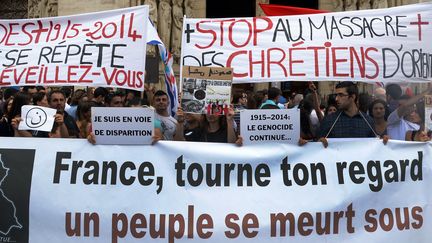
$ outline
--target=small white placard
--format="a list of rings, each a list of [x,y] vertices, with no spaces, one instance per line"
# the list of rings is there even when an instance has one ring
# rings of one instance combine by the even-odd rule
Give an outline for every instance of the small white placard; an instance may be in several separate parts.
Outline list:
[[[55,109],[39,106],[28,105],[24,105],[21,109],[21,117],[22,121],[19,124],[18,130],[33,130],[49,132],[52,130],[55,118],[54,117],[57,111]]]
[[[92,131],[95,135],[96,139],[96,144],[119,144],[117,145],[126,144],[151,144],[154,127],[154,110],[149,108],[125,108],[103,107],[92,107]]]
[[[257,110],[244,110],[240,112],[240,132],[243,139],[243,143],[246,144],[273,142],[290,143],[295,144],[298,142],[300,135],[300,113],[298,109],[261,109]]]

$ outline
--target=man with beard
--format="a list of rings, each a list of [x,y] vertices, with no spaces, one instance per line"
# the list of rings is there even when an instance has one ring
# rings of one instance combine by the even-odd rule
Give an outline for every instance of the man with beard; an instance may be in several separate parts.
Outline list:
[[[60,129],[60,134],[62,138],[67,138],[69,137],[74,138],[78,137],[79,130],[74,120],[65,110],[65,106],[66,102],[64,93],[59,90],[52,90],[48,95],[48,101],[50,108],[56,109],[57,113],[55,117],[55,122],[54,126],[57,126],[57,129]]]
[[[319,136],[321,141],[325,140],[325,138],[351,138],[374,137],[378,136],[373,129],[374,125],[374,122],[372,118],[366,114],[360,111],[357,105],[358,93],[358,87],[352,82],[346,81],[339,83],[336,87],[336,102],[338,107],[338,111],[326,117],[322,122],[320,127]]]

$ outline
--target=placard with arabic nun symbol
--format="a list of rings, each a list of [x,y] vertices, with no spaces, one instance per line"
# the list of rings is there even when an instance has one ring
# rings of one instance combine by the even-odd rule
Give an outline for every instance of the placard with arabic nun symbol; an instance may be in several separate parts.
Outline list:
[[[19,130],[34,130],[50,132],[53,126],[54,122],[54,117],[56,113],[55,109],[44,107],[38,106],[26,105],[21,108],[21,118],[22,120],[19,125]]]

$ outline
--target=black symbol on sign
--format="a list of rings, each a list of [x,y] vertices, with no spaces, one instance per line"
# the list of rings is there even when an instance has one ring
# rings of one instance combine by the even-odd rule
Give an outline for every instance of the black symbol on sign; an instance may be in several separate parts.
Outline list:
[[[42,126],[46,123],[47,119],[47,115],[45,111],[43,109],[39,108],[33,108],[29,110],[26,115],[26,125],[30,128],[38,128]]]

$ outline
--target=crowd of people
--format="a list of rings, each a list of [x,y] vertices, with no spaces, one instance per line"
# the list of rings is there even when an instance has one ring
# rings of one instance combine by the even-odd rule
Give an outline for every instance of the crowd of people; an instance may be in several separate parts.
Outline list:
[[[321,97],[313,83],[309,83],[308,89],[302,94],[293,94],[284,97],[280,89],[273,87],[266,90],[254,92],[235,89],[232,94],[232,105],[222,116],[216,110],[209,114],[197,114],[184,112],[180,107],[174,117],[169,110],[169,99],[166,92],[147,88],[143,93],[131,90],[115,90],[103,87],[83,89],[73,89],[72,87],[48,88],[36,86],[14,87],[2,88],[0,110],[1,114],[0,127],[0,136],[8,137],[81,138],[85,138],[94,143],[94,135],[91,131],[91,107],[153,107],[155,111],[154,132],[153,141],[164,140],[233,143],[242,144],[242,137],[240,133],[240,111],[247,109],[299,109],[300,115],[300,145],[313,141],[321,141],[327,147],[327,138],[348,138],[381,137],[385,142],[389,139],[415,141],[429,141],[431,137],[425,126],[425,117],[424,96],[432,92],[432,87],[417,95],[406,94],[398,84],[388,84],[385,89],[379,88],[373,96],[366,94],[360,94],[355,83],[347,81],[336,84],[335,93],[327,97]],[[53,128],[50,132],[23,130],[18,129],[21,118],[21,107],[28,104],[52,108],[57,111]]]

